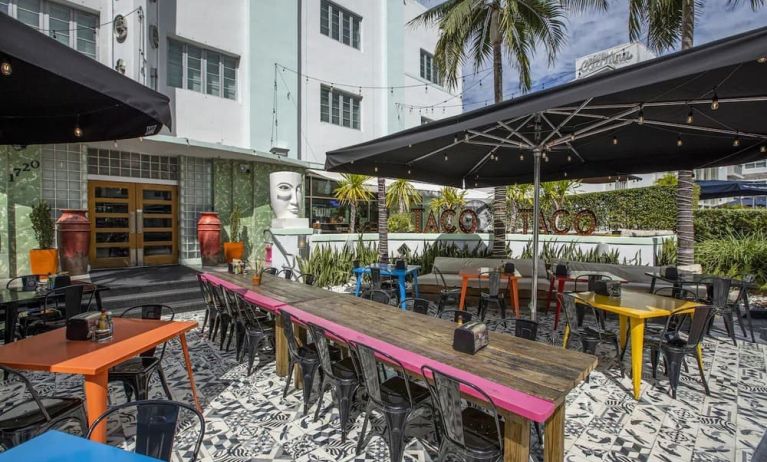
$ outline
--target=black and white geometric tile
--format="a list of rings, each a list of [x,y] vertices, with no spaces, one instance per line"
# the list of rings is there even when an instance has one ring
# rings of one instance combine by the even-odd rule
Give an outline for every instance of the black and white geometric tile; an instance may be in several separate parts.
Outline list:
[[[749,461],[767,426],[767,344],[740,340],[736,348],[715,325],[714,338],[707,337],[704,344],[704,364],[712,396],[705,396],[694,360],[684,374],[675,400],[669,396],[667,380],[660,367],[657,381],[652,379],[648,359],[644,368],[641,400],[632,399],[630,378],[622,377],[615,361],[614,348],[599,349],[600,365],[590,378],[571,392],[567,399],[565,437],[566,461]],[[388,462],[388,450],[383,440],[375,437],[358,457],[354,452],[363,419],[358,408],[355,412],[357,418],[344,443],[341,439],[337,411],[328,409],[317,422],[313,421],[314,407],[304,417],[301,391],[292,389],[283,400],[284,379],[275,376],[273,362],[264,363],[250,376],[246,376],[246,365],[235,362],[234,353],[222,351],[195,330],[187,336],[197,385],[206,420],[206,432],[198,460],[209,462],[255,461],[260,462]],[[192,398],[178,342],[171,342],[162,363],[175,399],[191,403]],[[28,373],[40,393],[82,396],[82,379],[76,376]],[[429,441],[433,439],[427,415],[413,425],[414,433],[424,438],[426,443],[413,438],[406,448],[406,462],[431,462],[435,455]],[[179,430],[174,458],[184,460],[197,435],[196,426]],[[551,333],[552,318],[550,312],[540,315],[539,339],[561,339],[561,333]],[[121,445],[132,424],[128,421],[109,428],[111,443]],[[122,403],[125,398],[120,386],[110,385],[111,403]],[[531,438],[531,459],[542,460],[542,453],[534,432]],[[165,398],[156,378],[152,383],[151,397]],[[182,318],[202,320],[202,311],[176,316]],[[327,407],[331,400],[328,394],[323,401]]]

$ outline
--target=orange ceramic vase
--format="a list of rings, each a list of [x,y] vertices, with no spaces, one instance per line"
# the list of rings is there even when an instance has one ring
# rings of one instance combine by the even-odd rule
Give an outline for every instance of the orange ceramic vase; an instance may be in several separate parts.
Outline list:
[[[231,263],[235,259],[242,259],[244,252],[244,242],[224,242],[224,253],[227,263]]]
[[[50,274],[56,274],[58,270],[58,256],[57,249],[33,249],[29,251],[30,269],[32,274],[46,276]]]

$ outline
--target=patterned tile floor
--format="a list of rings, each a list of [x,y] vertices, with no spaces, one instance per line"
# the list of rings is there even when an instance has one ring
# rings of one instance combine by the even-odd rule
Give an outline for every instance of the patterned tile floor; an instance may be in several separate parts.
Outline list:
[[[764,342],[764,330],[760,327],[758,344],[739,340],[737,348],[724,339],[724,333],[715,327],[714,337],[705,340],[705,367],[712,396],[705,396],[694,362],[690,361],[689,374],[684,372],[676,400],[670,398],[665,377],[660,374],[657,382],[651,378],[649,360],[645,365],[641,399],[635,402],[630,395],[630,378],[621,378],[612,349],[599,350],[600,365],[587,382],[574,389],[567,398],[566,461],[748,461],[767,426],[767,346]],[[190,335],[189,342],[196,380],[204,407],[207,427],[199,460],[208,462],[239,461],[277,461],[388,462],[388,449],[380,438],[373,439],[361,455],[355,456],[354,450],[363,419],[359,415],[346,442],[342,442],[336,412],[328,411],[315,423],[312,415],[302,416],[301,392],[293,390],[283,401],[284,380],[275,376],[273,364],[268,363],[248,377],[244,365],[236,363],[232,352],[223,352],[196,331]],[[192,402],[179,345],[172,341],[163,363],[176,400]],[[81,378],[34,373],[29,374],[39,392],[78,395],[82,393]],[[412,439],[406,450],[406,459],[411,462],[430,462],[435,454],[419,441]],[[198,431],[184,427],[179,436],[175,458],[184,461]],[[130,421],[110,426],[110,440],[116,444],[129,432]],[[552,339],[550,315],[541,316],[541,339]],[[428,415],[414,425],[414,433],[429,439]],[[112,385],[109,392],[113,403],[124,402],[122,387]],[[533,433],[531,459],[541,460],[540,448]],[[165,397],[156,379],[151,390],[152,397]],[[179,316],[201,320],[201,311]]]

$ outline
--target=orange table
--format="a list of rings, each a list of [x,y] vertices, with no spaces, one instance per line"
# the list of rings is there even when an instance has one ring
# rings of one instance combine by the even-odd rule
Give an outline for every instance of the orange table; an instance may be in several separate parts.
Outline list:
[[[85,380],[84,388],[88,418],[90,424],[107,410],[108,380],[108,372],[111,367],[178,336],[180,341],[196,407],[201,411],[193,376],[185,333],[197,327],[197,321],[168,321],[114,318],[114,339],[105,343],[97,343],[90,341],[68,341],[65,336],[65,327],[0,346],[0,364],[16,369],[31,370],[83,375]],[[101,423],[92,436],[93,440],[106,442],[106,426]]]
[[[480,274],[482,279],[487,279],[489,275],[481,273],[487,273],[493,271],[493,268],[479,268],[463,269],[458,273],[462,278],[461,291],[459,305],[459,309],[464,309],[466,295],[468,288],[468,281],[472,279],[480,279]],[[516,317],[520,316],[519,312],[518,281],[521,275],[516,269],[514,273],[507,273],[501,272],[501,279],[507,278],[509,297],[513,305]]]

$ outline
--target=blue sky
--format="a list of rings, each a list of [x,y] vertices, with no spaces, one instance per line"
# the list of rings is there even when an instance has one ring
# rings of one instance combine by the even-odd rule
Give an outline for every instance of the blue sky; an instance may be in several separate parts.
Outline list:
[[[569,17],[567,23],[568,40],[558,54],[557,62],[553,66],[548,65],[545,53],[542,49],[533,59],[532,71],[534,90],[566,82],[574,78],[575,58],[628,42],[627,22],[628,14],[628,0],[610,0],[608,12],[580,14]],[[767,6],[755,12],[748,6],[742,5],[737,8],[729,8],[725,0],[707,0],[697,20],[694,41],[696,45],[767,25]],[[492,76],[487,74],[479,85],[479,78],[484,72],[474,77],[473,65],[464,67],[464,110],[472,110],[488,104],[492,101]],[[508,99],[519,94],[517,72],[504,62],[504,97]],[[420,0],[428,6],[439,3],[444,0]],[[489,64],[481,69],[490,69]]]

